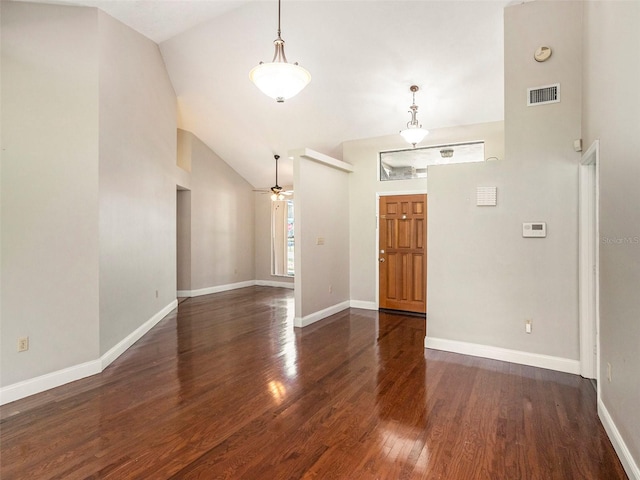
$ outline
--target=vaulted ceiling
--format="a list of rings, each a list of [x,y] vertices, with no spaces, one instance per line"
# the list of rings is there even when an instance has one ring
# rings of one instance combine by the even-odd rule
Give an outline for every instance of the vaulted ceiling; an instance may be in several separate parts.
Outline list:
[[[281,184],[292,183],[292,162],[285,157],[290,150],[305,147],[342,159],[341,145],[344,141],[399,133],[411,116],[407,111],[411,103],[410,84],[421,87],[416,96],[419,121],[428,129],[503,120],[503,10],[508,1],[430,1],[370,0],[366,1],[284,0],[282,4],[282,36],[288,61],[297,61],[312,73],[312,83],[297,96],[280,104],[262,94],[249,80],[248,72],[260,61],[271,61],[277,26],[277,0],[246,1],[190,0],[72,0],[61,2],[98,7],[158,43],[178,99],[178,126],[193,132],[256,188],[273,185],[274,152],[284,157],[280,167]]]

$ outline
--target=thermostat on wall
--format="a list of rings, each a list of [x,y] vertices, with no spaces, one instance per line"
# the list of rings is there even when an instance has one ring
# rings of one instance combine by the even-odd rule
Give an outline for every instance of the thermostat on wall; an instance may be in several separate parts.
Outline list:
[[[546,222],[525,222],[522,226],[522,236],[526,238],[529,237],[539,238],[546,237]]]

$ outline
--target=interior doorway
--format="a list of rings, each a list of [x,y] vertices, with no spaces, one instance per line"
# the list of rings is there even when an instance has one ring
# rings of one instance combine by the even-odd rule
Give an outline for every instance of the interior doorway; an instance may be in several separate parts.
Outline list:
[[[598,372],[599,344],[598,340],[599,320],[599,257],[598,246],[599,242],[598,219],[598,189],[599,177],[598,166],[599,144],[596,140],[582,157],[579,173],[579,288],[580,368],[582,377],[599,380]]]
[[[176,295],[179,300],[190,295],[191,287],[191,191],[179,186],[177,188],[176,213],[176,279],[177,283],[176,288]]]
[[[427,194],[413,194],[411,195],[391,195],[379,197],[379,239],[378,246],[379,308],[405,311],[426,314],[427,275]]]

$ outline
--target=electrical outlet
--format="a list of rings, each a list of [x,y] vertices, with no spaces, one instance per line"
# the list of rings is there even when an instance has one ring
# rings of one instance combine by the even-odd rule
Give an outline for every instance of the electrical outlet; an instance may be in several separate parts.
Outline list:
[[[157,290],[155,290],[155,297],[158,298],[159,296],[159,291]]]
[[[332,285],[329,285],[329,293],[331,294],[333,291]]]
[[[607,363],[607,379],[610,384],[612,380],[612,367],[610,363]]]
[[[28,350],[29,348],[29,337],[20,337],[18,340],[18,352],[23,352]]]
[[[525,321],[525,331],[527,334],[531,334],[532,332],[532,320],[528,319],[526,320]]]

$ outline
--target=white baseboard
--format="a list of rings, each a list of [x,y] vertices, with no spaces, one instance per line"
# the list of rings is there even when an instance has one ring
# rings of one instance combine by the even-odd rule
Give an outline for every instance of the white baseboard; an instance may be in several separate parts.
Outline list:
[[[177,290],[177,297],[193,297],[223,292],[236,289],[248,287],[256,285],[256,281],[254,280],[240,282],[210,287],[194,290]]]
[[[292,282],[282,282],[276,281],[260,280],[256,280],[255,283],[256,286],[266,286],[279,288],[283,288],[294,289],[294,283]]]
[[[79,364],[0,388],[0,405],[6,404],[84,378],[94,375],[102,371],[119,356],[177,306],[177,300],[174,300],[106,353],[98,359]]]
[[[177,307],[178,303],[176,299],[169,304],[130,334],[100,357],[102,371],[143,336],[161,320],[173,310]]]
[[[574,374],[580,374],[580,362],[576,360],[508,349],[492,346],[431,337],[426,336],[424,342],[424,347],[439,350],[504,361]]]
[[[345,301],[340,303],[316,312],[301,318],[296,316],[294,319],[294,327],[298,327],[302,328],[346,309],[350,306],[350,301]]]
[[[377,306],[376,302],[367,301],[351,300],[350,303],[350,307],[352,308],[356,308],[370,310],[378,310],[378,306]]]
[[[33,378],[9,385],[0,389],[0,406],[47,390],[48,390],[101,372],[101,363],[99,359],[79,364]]]
[[[638,465],[635,461],[609,413],[601,399],[599,397],[598,402],[598,414],[613,446],[621,462],[626,473],[630,480],[640,480],[640,469]]]

